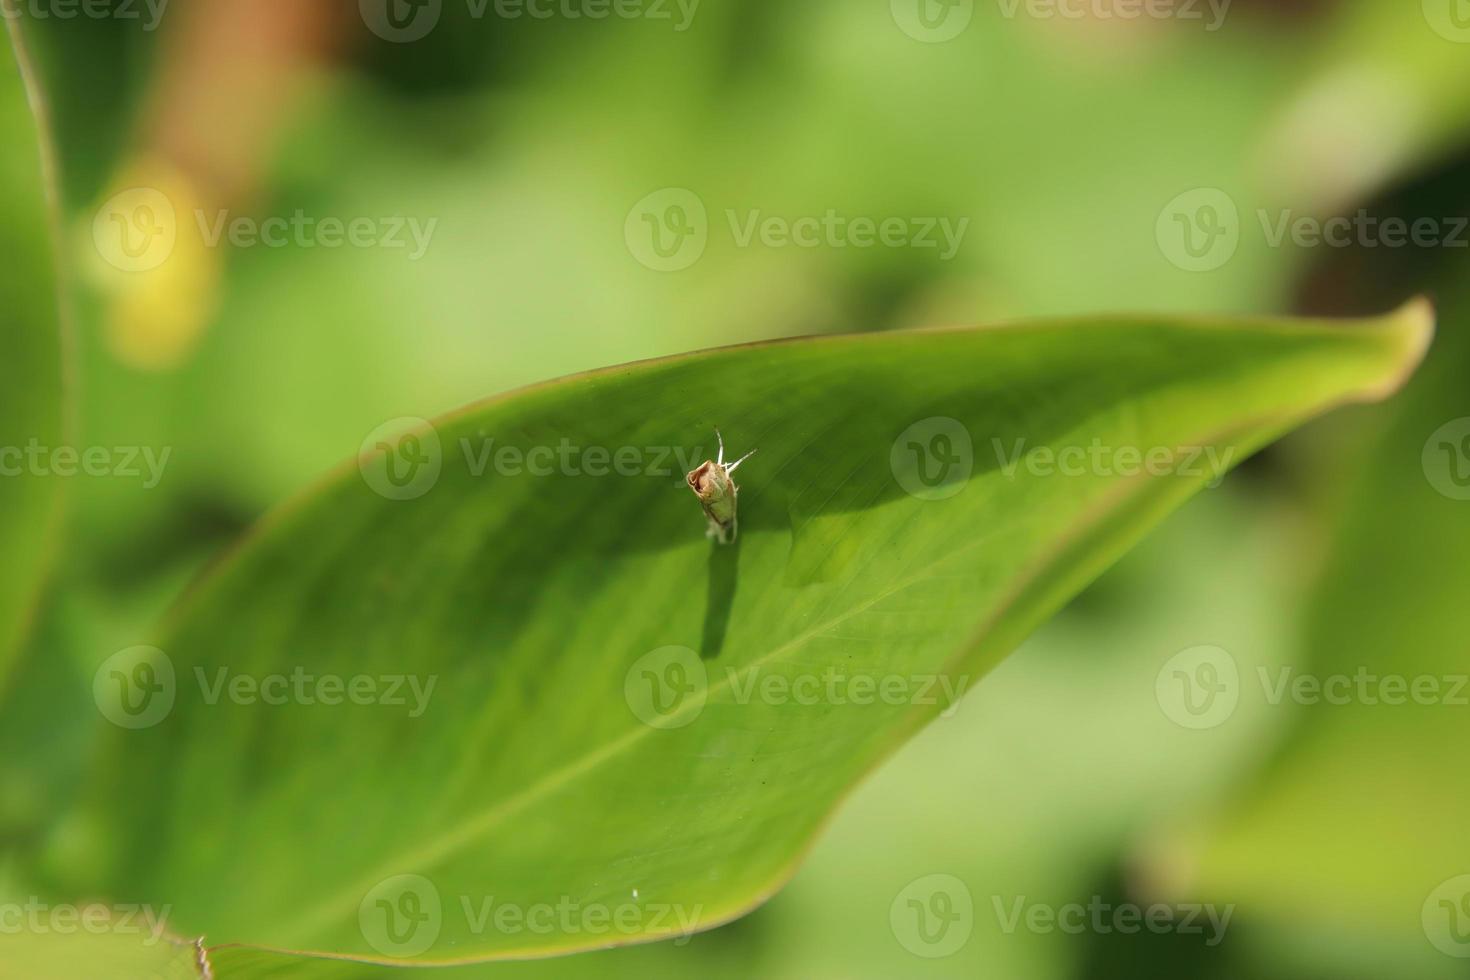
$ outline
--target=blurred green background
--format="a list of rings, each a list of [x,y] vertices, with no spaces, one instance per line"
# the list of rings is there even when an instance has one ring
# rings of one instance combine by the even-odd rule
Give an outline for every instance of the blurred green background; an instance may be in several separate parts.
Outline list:
[[[66,895],[96,836],[73,808],[103,724],[88,696],[92,673],[109,654],[139,642],[183,586],[258,516],[348,457],[387,419],[433,415],[512,386],[622,361],[753,339],[1104,311],[1369,313],[1427,291],[1440,307],[1440,335],[1421,375],[1391,403],[1344,411],[1274,447],[1189,506],[855,793],[788,889],[747,918],[692,940],[536,963],[447,970],[445,976],[1087,977],[1449,977],[1470,975],[1470,845],[1470,706],[1447,695],[1427,704],[1310,704],[1269,695],[1279,674],[1464,678],[1470,665],[1470,422],[1470,275],[1470,5],[1461,0],[1244,0],[1150,5],[1122,0],[812,0],[634,4],[600,19],[591,0],[538,4],[545,18],[494,4],[197,0],[59,18],[55,4],[31,3],[24,18],[55,120],[74,304],[78,444],[169,448],[165,480],[78,479],[69,486],[66,540],[0,721],[0,892]],[[189,215],[401,220],[432,230],[422,248],[362,247],[207,245]],[[1222,936],[1204,932],[1008,927],[1017,900],[1026,906],[1208,903],[1231,914]],[[129,273],[92,233],[124,190],[160,189],[182,214],[171,262]],[[1199,728],[1180,724],[1161,690],[1171,657],[1199,646],[1221,647],[1236,669],[1236,707]],[[828,216],[962,229],[955,247],[857,242],[845,232],[805,245],[743,235],[752,218]],[[971,901],[958,948],[940,958],[894,921],[912,881],[950,874]],[[661,258],[650,235],[682,215],[705,245]],[[1323,243],[1279,228],[1354,217],[1351,239]],[[1389,218],[1426,231],[1396,245]]]

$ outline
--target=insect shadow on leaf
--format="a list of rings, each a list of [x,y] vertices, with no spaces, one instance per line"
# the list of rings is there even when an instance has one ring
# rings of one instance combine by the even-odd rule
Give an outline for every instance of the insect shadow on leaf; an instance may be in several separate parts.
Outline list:
[[[728,545],[722,545],[717,541],[712,541],[710,546],[706,612],[704,621],[701,648],[701,656],[705,659],[715,659],[722,650],[729,624],[736,582],[741,541],[738,536]]]

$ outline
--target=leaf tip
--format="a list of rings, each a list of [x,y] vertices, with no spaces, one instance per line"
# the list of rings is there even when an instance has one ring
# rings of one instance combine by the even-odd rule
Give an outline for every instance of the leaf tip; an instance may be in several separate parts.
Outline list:
[[[1431,341],[1436,328],[1437,313],[1433,300],[1428,296],[1422,294],[1411,299],[1389,316],[1391,320],[1400,324],[1403,329],[1420,338],[1419,351],[1421,356]]]
[[[1363,393],[1365,400],[1382,400],[1392,395],[1402,388],[1423,361],[1435,335],[1437,315],[1433,301],[1427,295],[1419,295],[1410,300],[1384,318],[1383,327],[1385,334],[1392,339],[1394,347],[1393,367],[1380,382],[1366,389]]]

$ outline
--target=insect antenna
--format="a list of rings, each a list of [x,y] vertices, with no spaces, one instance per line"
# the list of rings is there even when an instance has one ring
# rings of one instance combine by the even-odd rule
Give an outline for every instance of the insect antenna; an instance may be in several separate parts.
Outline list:
[[[738,460],[726,467],[726,473],[733,473],[738,466],[757,452],[757,449],[752,449]]]

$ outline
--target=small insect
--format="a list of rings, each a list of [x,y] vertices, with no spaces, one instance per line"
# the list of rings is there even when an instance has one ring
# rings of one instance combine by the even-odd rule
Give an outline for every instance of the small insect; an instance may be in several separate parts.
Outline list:
[[[723,545],[734,540],[737,530],[737,501],[739,489],[731,478],[737,467],[757,451],[752,450],[734,462],[726,465],[724,461],[724,449],[722,437],[716,427],[719,449],[716,461],[706,461],[686,475],[687,482],[700,501],[708,521],[707,535]]]

